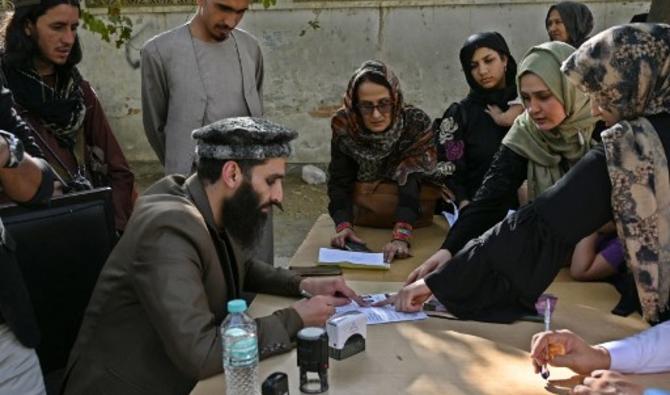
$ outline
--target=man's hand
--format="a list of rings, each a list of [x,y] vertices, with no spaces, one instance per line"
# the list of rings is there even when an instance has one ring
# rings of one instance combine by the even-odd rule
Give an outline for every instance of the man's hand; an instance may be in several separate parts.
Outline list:
[[[384,246],[382,251],[384,256],[384,261],[390,264],[395,257],[400,259],[410,257],[410,250],[409,243],[405,241],[399,240],[393,240]]]
[[[366,244],[363,240],[356,235],[353,229],[349,227],[344,229],[336,234],[331,240],[331,246],[338,248],[344,248],[347,240],[351,240],[361,244]]]
[[[642,395],[644,391],[642,387],[632,382],[620,373],[608,370],[597,370],[592,373],[590,377],[585,378],[583,384],[573,388],[571,394],[588,395],[603,395],[607,394],[626,395]]]
[[[312,295],[324,295],[336,297],[338,300],[338,305],[349,303],[350,300],[354,300],[360,304],[364,304],[359,295],[348,286],[342,276],[335,276],[333,277],[309,277],[302,280],[299,286],[301,290],[303,290]]]
[[[602,369],[609,369],[611,361],[609,353],[605,348],[597,346],[590,346],[585,340],[568,330],[558,330],[539,333],[533,336],[531,343],[531,357],[535,372],[539,373],[542,365],[549,363],[550,365],[560,367],[566,367],[580,374],[589,374],[595,370]],[[560,349],[559,355],[550,355],[549,349]]]
[[[423,279],[403,287],[398,293],[389,295],[386,300],[373,304],[374,307],[383,306],[389,304],[393,304],[397,311],[410,312],[416,312],[422,310],[423,303],[431,297],[432,293],[425,283]]]
[[[308,299],[303,299],[293,304],[292,306],[302,319],[304,326],[324,326],[326,322],[335,312],[335,307],[341,305],[348,303],[348,300],[344,298],[339,298],[331,296],[318,295]]]
[[[405,285],[410,284],[427,276],[427,275],[440,268],[449,261],[452,257],[451,253],[445,249],[440,249],[423,263],[412,271],[409,275],[404,284]]]

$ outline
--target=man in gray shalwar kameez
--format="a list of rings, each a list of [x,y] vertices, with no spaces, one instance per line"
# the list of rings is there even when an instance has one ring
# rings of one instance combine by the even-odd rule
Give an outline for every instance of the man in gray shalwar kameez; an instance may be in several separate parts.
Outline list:
[[[166,176],[175,173],[189,176],[193,171],[195,145],[190,136],[193,130],[220,119],[241,116],[261,116],[263,112],[262,104],[263,58],[258,42],[252,35],[236,27],[249,7],[250,0],[197,0],[197,11],[189,22],[155,36],[146,42],[142,50],[141,61],[143,123],[148,140],[164,168]],[[269,263],[273,263],[272,222],[268,220],[258,257]]]
[[[148,140],[164,167],[166,174],[191,174],[193,169],[194,142],[190,137],[192,131],[217,120],[229,117],[262,115],[262,100],[263,60],[259,45],[255,38],[245,31],[236,28],[248,7],[251,0],[197,0],[198,10],[189,22],[151,38],[143,47],[141,62],[143,123]]]

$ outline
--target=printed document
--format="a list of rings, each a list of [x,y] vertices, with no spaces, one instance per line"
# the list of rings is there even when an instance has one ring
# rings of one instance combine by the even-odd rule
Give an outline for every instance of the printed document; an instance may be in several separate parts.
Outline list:
[[[396,311],[394,306],[390,305],[379,307],[371,307],[359,306],[354,300],[350,303],[342,306],[336,307],[336,315],[342,313],[350,311],[358,311],[364,314],[367,318],[368,325],[380,324],[407,321],[414,321],[426,319],[427,315],[423,312],[407,313]],[[363,295],[363,298],[371,304],[385,300],[387,296],[386,294],[373,294],[371,295]]]

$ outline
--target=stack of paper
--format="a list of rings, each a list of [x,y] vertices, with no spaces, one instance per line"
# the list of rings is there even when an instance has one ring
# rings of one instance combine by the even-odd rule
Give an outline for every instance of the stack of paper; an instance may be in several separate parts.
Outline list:
[[[336,265],[342,267],[364,269],[389,270],[390,266],[389,264],[384,262],[383,255],[382,253],[374,253],[354,252],[336,249],[324,248],[319,248],[319,254],[318,261],[320,265]]]

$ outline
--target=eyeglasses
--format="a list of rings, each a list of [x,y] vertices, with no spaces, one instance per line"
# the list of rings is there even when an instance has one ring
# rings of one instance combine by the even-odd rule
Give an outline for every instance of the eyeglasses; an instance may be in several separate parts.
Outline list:
[[[376,108],[380,114],[388,114],[392,111],[393,103],[389,100],[381,100],[378,104],[366,103],[361,103],[356,106],[362,115],[371,115]]]

